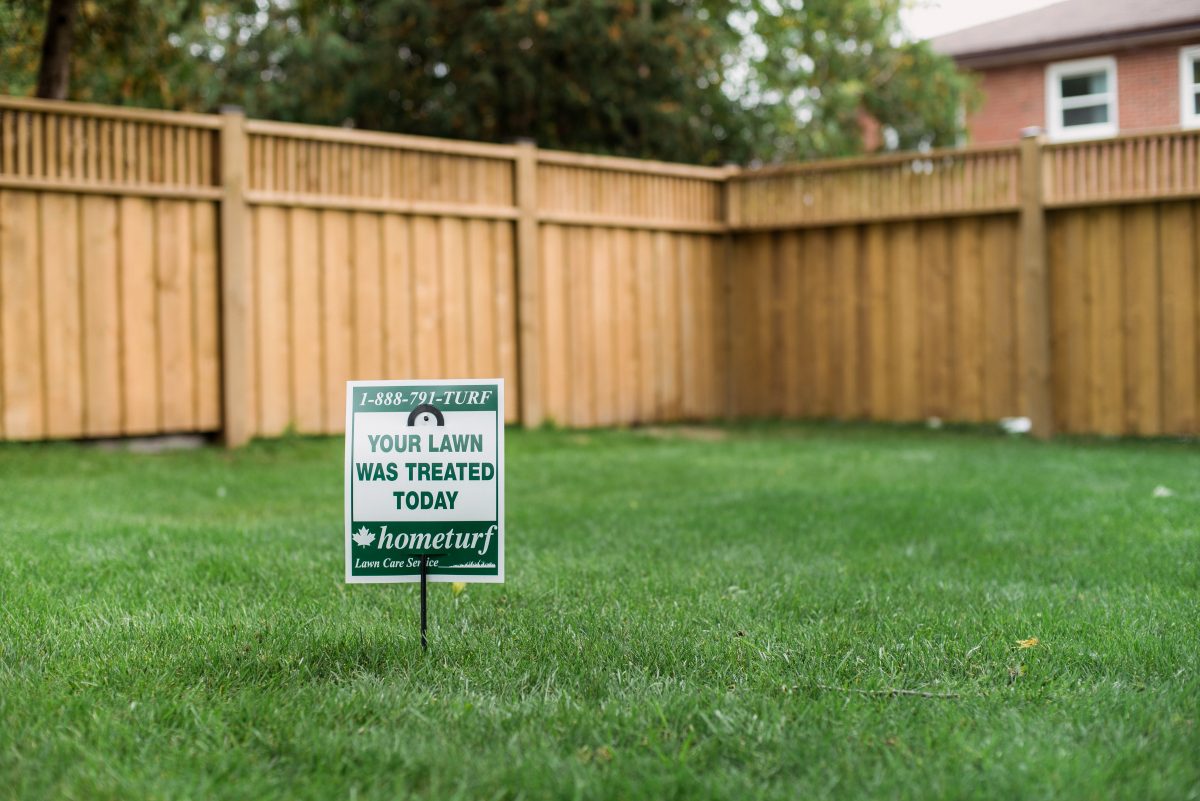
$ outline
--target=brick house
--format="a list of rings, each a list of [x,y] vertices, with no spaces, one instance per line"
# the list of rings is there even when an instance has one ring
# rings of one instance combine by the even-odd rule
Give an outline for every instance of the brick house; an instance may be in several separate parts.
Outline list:
[[[933,38],[934,49],[953,57],[960,66],[978,74],[984,99],[982,105],[967,121],[969,139],[972,144],[1002,143],[1018,139],[1023,128],[1034,126],[1044,129],[1051,140],[1100,138],[1130,131],[1200,126],[1200,0],[1066,0],[1047,7]]]

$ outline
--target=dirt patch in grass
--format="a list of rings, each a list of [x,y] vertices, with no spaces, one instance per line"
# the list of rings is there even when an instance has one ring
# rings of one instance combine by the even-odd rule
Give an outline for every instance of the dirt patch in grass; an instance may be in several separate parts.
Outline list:
[[[634,432],[647,437],[657,439],[681,439],[704,442],[718,442],[727,440],[729,435],[725,429],[703,426],[684,426],[651,426],[634,429]]]

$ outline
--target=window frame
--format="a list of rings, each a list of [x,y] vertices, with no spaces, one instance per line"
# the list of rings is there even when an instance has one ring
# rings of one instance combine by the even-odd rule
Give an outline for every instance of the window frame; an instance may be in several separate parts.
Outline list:
[[[1200,112],[1195,111],[1195,96],[1200,93],[1200,82],[1194,82],[1193,64],[1200,63],[1200,45],[1193,45],[1180,48],[1179,71],[1180,123],[1183,128],[1200,128]]]
[[[1047,65],[1045,71],[1046,118],[1049,137],[1055,141],[1071,141],[1115,136],[1119,132],[1118,109],[1117,61],[1112,55],[1093,58],[1056,62]],[[1063,100],[1062,95],[1062,79],[1101,71],[1106,73],[1108,89],[1101,95],[1091,95]],[[1073,126],[1063,125],[1063,112],[1074,107],[1092,107],[1100,104],[1096,102],[1077,102],[1081,99],[1089,100],[1103,96],[1109,112],[1107,122]]]

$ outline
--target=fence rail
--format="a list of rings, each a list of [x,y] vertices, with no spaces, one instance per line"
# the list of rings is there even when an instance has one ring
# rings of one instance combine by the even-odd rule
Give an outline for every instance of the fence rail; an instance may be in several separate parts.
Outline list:
[[[1047,168],[1044,173],[1044,190],[1047,206],[1059,208],[1148,200],[1195,197],[1200,194],[1200,139],[1194,131],[1168,131],[1156,133],[1131,134],[1105,140],[1068,144],[1053,144],[1046,147]]]
[[[1200,131],[1155,132],[1093,142],[938,151],[754,169],[714,168],[254,120],[0,97],[0,439],[114,436],[179,431],[221,432],[230,443],[283,431],[340,432],[345,379],[500,374],[510,382],[508,421],[583,426],[747,416],[986,420],[1018,414],[1034,415],[1039,430],[1160,435],[1200,432]]]
[[[982,149],[974,151],[946,150],[923,154],[837,161],[742,172],[732,177],[731,225],[740,229],[770,229],[875,221],[945,217],[1016,211],[1018,203],[1019,185],[1019,154],[1016,147]]]
[[[219,194],[216,170],[218,120],[214,117],[117,110],[71,104],[5,100],[0,106],[0,178],[5,186],[33,189],[44,188],[80,190],[95,193],[124,192],[178,196],[215,197]]]

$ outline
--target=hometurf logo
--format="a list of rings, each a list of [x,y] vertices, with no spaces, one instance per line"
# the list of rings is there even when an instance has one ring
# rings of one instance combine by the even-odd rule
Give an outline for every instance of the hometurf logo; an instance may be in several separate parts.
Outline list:
[[[356,545],[368,549],[374,542],[376,550],[391,550],[420,552],[433,550],[438,551],[472,551],[482,556],[488,554],[497,531],[497,526],[493,524],[483,531],[472,531],[451,529],[440,532],[422,531],[407,532],[403,531],[395,532],[388,530],[388,524],[382,524],[379,529],[377,538],[376,533],[366,526],[360,526],[352,537]]]

